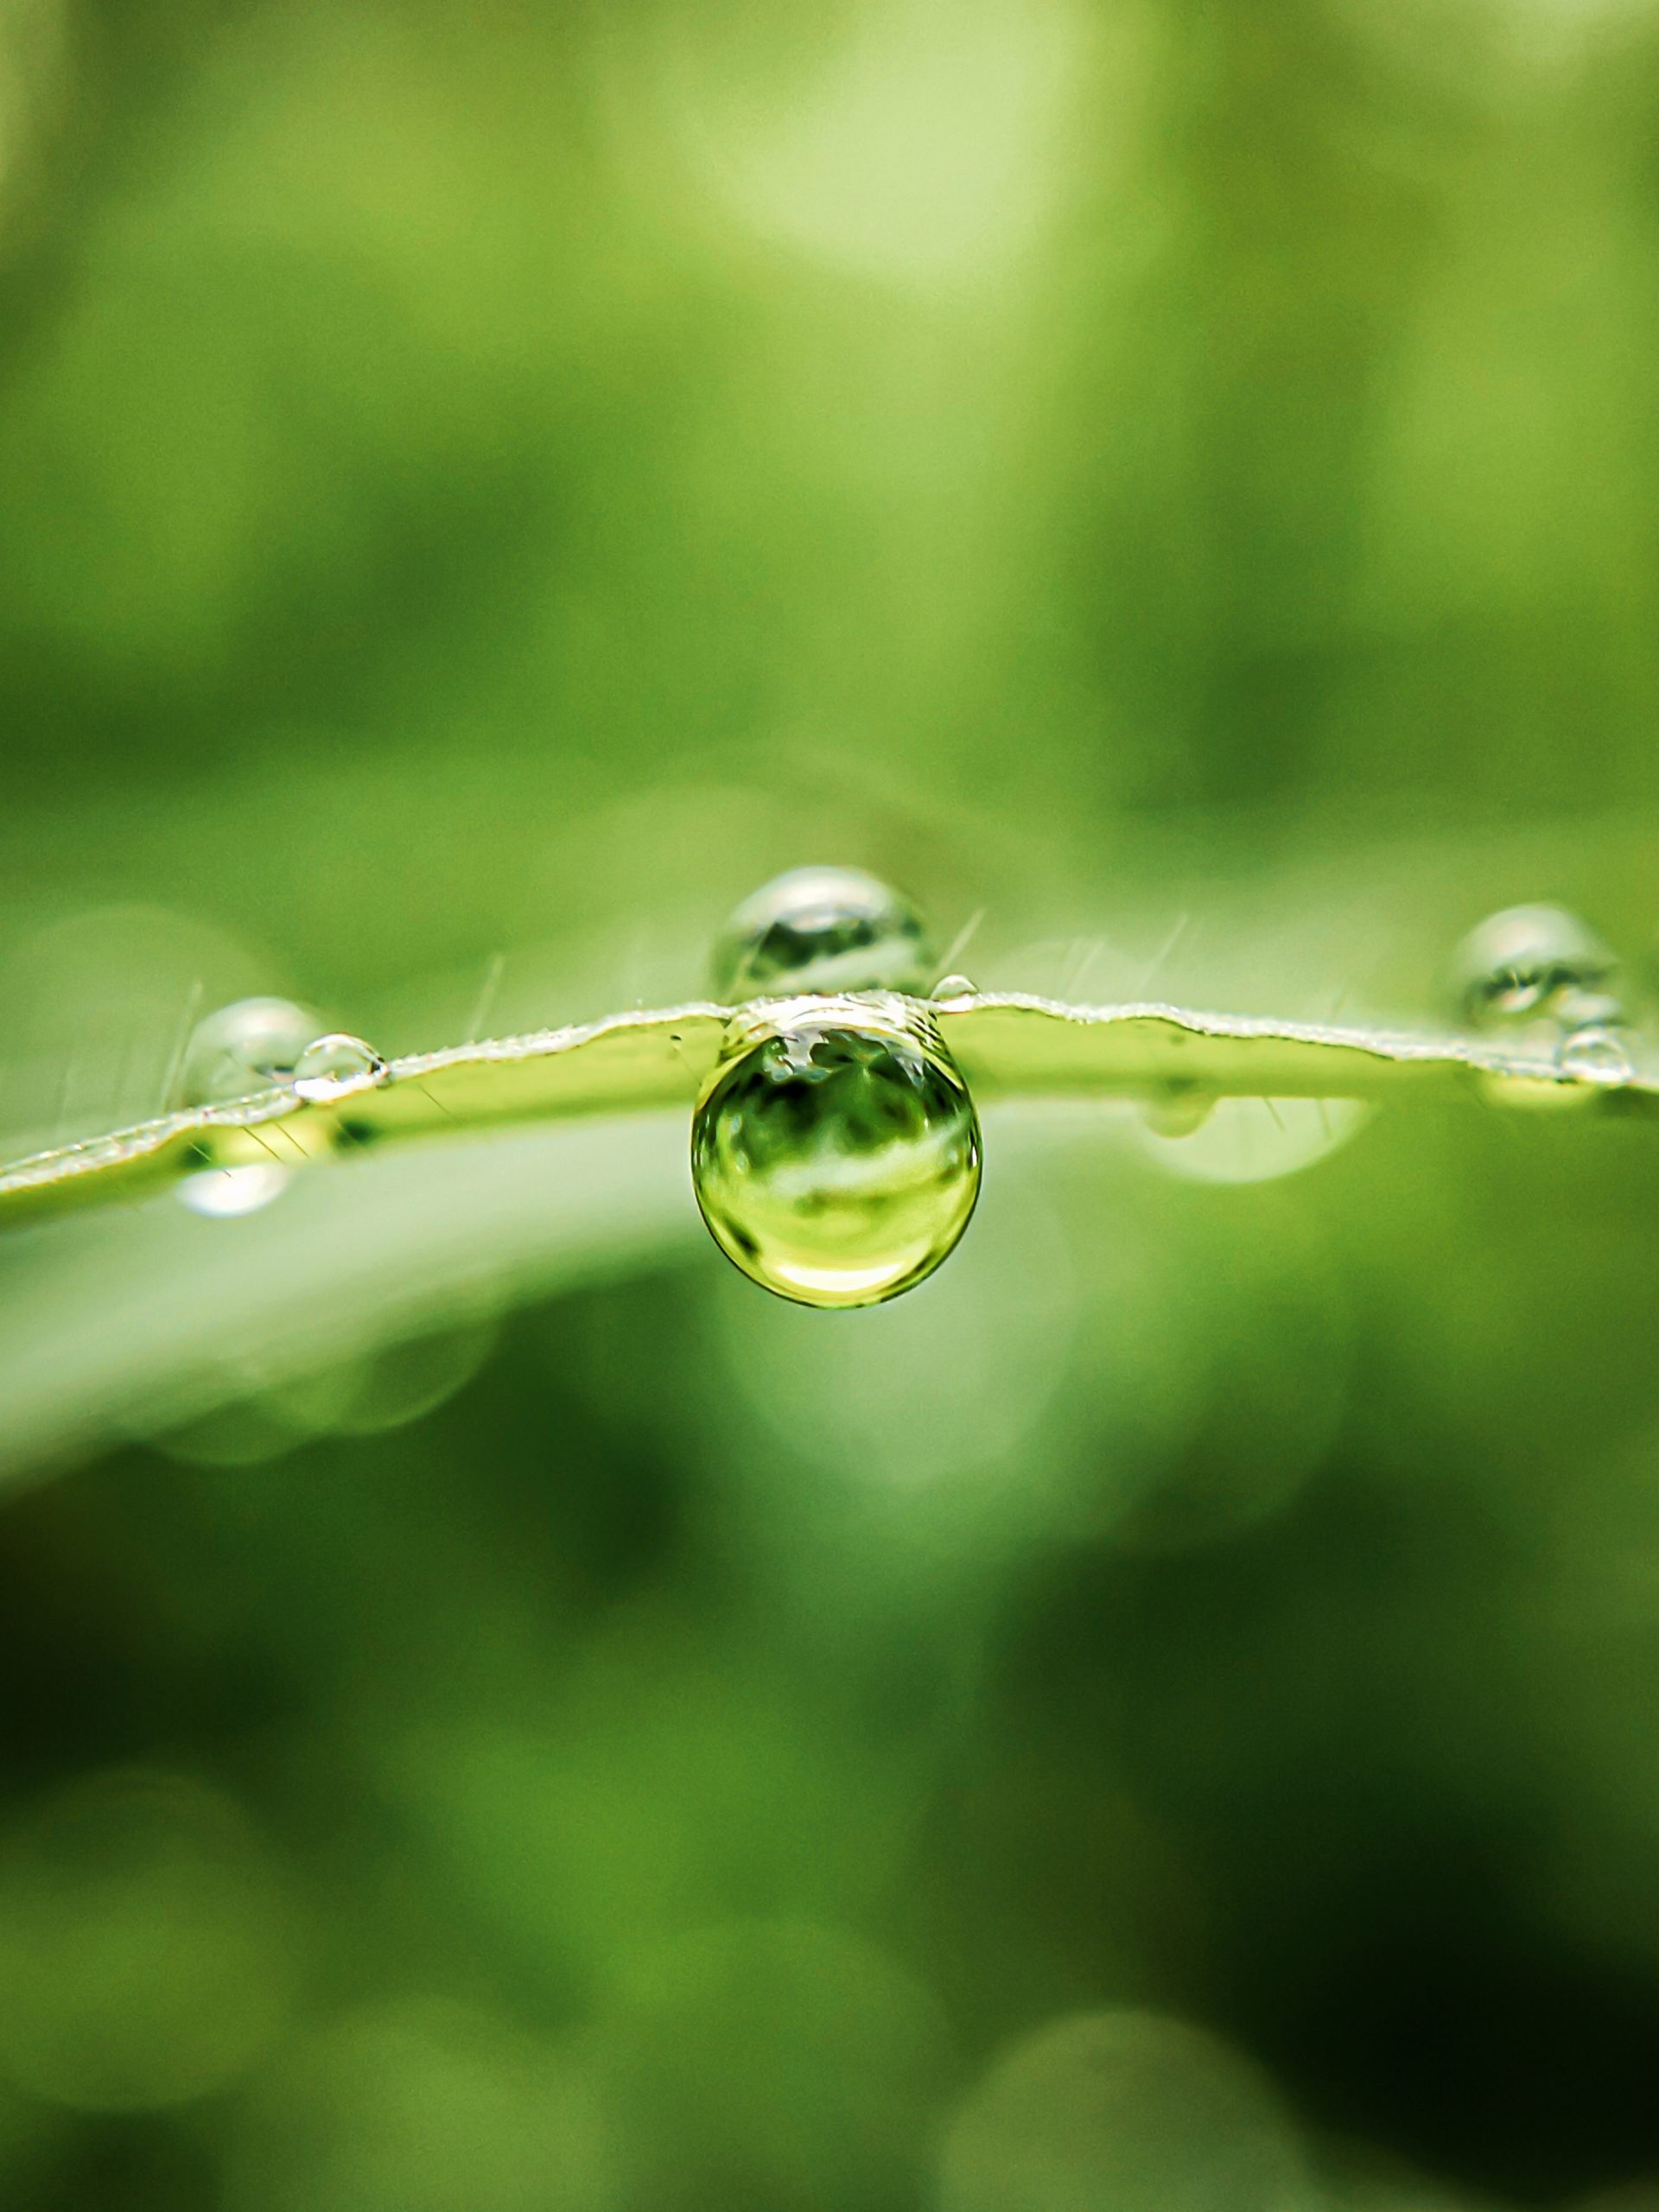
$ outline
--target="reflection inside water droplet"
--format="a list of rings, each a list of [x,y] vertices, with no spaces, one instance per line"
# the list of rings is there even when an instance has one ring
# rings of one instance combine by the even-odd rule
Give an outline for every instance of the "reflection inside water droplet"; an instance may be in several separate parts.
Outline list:
[[[981,1182],[978,1123],[966,1085],[936,1033],[897,1001],[842,1001],[830,1007],[785,1010],[779,1019],[740,1035],[698,1107],[692,1129],[692,1169],[698,1202],[715,1242],[746,1274],[785,1298],[823,1308],[874,1305],[924,1280],[956,1246],[972,1212]]]
[[[959,973],[954,973],[943,977],[934,987],[930,995],[933,1001],[942,1002],[975,995],[976,988],[969,978]]]
[[[329,1033],[308,1044],[294,1068],[294,1087],[300,1096],[310,1103],[327,1103],[357,1088],[366,1080],[378,1080],[387,1071],[385,1059],[362,1039],[346,1033]]]
[[[291,1179],[289,1171],[273,1163],[248,1165],[206,1169],[188,1176],[177,1187],[178,1200],[190,1211],[206,1218],[223,1219],[241,1217],[261,1210],[283,1193]]]
[[[890,887],[859,868],[814,867],[792,870],[762,887],[734,911],[716,947],[712,970],[715,995],[728,1004],[760,996],[874,990],[925,993],[933,963],[925,928],[915,907]]]

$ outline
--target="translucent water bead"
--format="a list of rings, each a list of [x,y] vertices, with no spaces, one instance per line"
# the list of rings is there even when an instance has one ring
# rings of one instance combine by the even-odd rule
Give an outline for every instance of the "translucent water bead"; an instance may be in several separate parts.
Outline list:
[[[1490,917],[1467,936],[1454,956],[1451,981],[1459,1011],[1469,1027],[1539,1058],[1553,1058],[1563,1074],[1590,1083],[1618,1084],[1628,1078],[1631,1065],[1622,1033],[1624,1009],[1613,986],[1617,963],[1611,951],[1587,925],[1567,910],[1550,904],[1509,908]]]
[[[1464,939],[1453,958],[1451,981],[1460,1012],[1470,1027],[1489,1033],[1515,1033],[1548,1021],[1565,1032],[1620,1019],[1621,1006],[1611,986],[1618,963],[1608,947],[1584,921],[1564,908],[1547,904],[1508,908],[1483,921]]]
[[[295,1003],[280,998],[261,997],[238,1001],[207,1015],[194,1029],[186,1052],[179,1080],[182,1103],[190,1107],[225,1103],[292,1081],[297,1065],[319,1033],[318,1019]]]
[[[736,908],[717,943],[711,969],[715,996],[731,1004],[761,996],[876,990],[925,994],[934,973],[934,958],[924,922],[914,907],[896,892],[861,869],[814,866],[793,870],[767,883]]]
[[[963,974],[952,972],[941,978],[933,987],[930,995],[933,1001],[942,1003],[975,996],[976,988],[971,980]]]
[[[184,1057],[178,1089],[185,1106],[222,1105],[287,1084],[308,1102],[323,1103],[346,1093],[365,1077],[384,1073],[385,1061],[360,1039],[338,1033],[319,1035],[317,1017],[288,1000],[258,997],[228,1006],[207,1017],[194,1031]],[[179,1199],[189,1211],[210,1218],[235,1218],[260,1210],[282,1193],[291,1179],[287,1150],[303,1151],[293,1140],[281,1155],[263,1146],[269,1157],[247,1158],[247,1144],[222,1131],[203,1137],[198,1149],[206,1164],[200,1172],[186,1176],[178,1187]]]
[[[186,1051],[178,1086],[181,1103],[188,1107],[226,1103],[292,1081],[296,1067],[318,1032],[318,1019],[302,1007],[279,997],[258,997],[235,1002],[208,1014],[195,1028]],[[185,1177],[177,1188],[178,1199],[189,1211],[211,1220],[238,1218],[260,1211],[283,1193],[290,1179],[289,1168],[273,1159],[211,1166]]]
[[[979,1128],[969,1092],[930,1022],[893,999],[841,1001],[740,1029],[696,1110],[691,1163],[698,1204],[717,1244],[747,1276],[779,1296],[817,1307],[859,1307],[886,1300],[926,1278],[957,1244],[974,1208],[982,1179]]]
[[[378,1080],[387,1072],[385,1058],[362,1039],[346,1033],[330,1033],[316,1038],[306,1046],[294,1067],[293,1084],[299,1096],[311,1103],[327,1103],[354,1090],[366,1079]]]

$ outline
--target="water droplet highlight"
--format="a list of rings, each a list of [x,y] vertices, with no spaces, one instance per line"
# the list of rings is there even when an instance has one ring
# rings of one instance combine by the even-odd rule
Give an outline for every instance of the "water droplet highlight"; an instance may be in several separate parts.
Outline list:
[[[386,1072],[386,1061],[362,1039],[346,1033],[332,1033],[315,1039],[304,1050],[295,1067],[293,1080],[296,1093],[309,1103],[328,1103],[359,1087],[365,1080],[378,1081]]]
[[[934,986],[930,995],[932,1001],[938,1002],[953,1001],[976,995],[976,987],[970,979],[962,974],[951,974],[942,978]]]
[[[815,867],[791,870],[762,887],[734,911],[717,944],[711,970],[715,997],[734,1005],[760,996],[876,990],[925,994],[935,964],[925,927],[917,910],[895,891],[859,868]]]
[[[292,1081],[299,1061],[319,1033],[317,1018],[298,1005],[281,998],[258,997],[232,1003],[206,1016],[192,1033],[181,1069],[178,1089],[184,1105],[192,1107],[229,1103]]]
[[[736,1030],[732,1048],[711,1079],[693,1119],[692,1172],[699,1206],[716,1243],[749,1278],[783,1298],[828,1309],[874,1306],[925,1280],[956,1247],[975,1208],[982,1173],[977,1117],[965,1084],[931,1023],[897,1001],[843,1000]]]

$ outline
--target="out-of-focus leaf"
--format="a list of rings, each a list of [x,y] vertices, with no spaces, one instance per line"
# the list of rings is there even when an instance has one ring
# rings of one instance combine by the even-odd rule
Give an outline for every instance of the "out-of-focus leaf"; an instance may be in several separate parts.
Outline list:
[[[149,1205],[22,1233],[7,1245],[0,1274],[0,1476],[13,1475],[81,1449],[117,1427],[141,1429],[186,1420],[260,1385],[351,1357],[383,1342],[442,1324],[460,1307],[526,1296],[631,1267],[696,1234],[681,1123],[660,1116],[579,1128],[525,1131],[430,1155],[365,1160],[302,1181],[270,1210],[231,1224],[201,1219],[175,1205]]]

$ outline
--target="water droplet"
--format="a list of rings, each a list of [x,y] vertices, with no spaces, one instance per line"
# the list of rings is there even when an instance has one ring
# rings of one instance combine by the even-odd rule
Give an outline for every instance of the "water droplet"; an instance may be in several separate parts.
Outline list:
[[[1609,948],[1579,917],[1557,906],[1536,905],[1508,908],[1487,918],[1465,938],[1452,959],[1450,984],[1461,1017],[1476,1030],[1522,1039],[1529,1032],[1551,1030],[1557,1035],[1619,1020],[1620,1006],[1611,988],[1617,963]]]
[[[962,974],[951,974],[942,978],[933,988],[930,996],[935,1001],[947,1001],[976,995],[976,988],[970,979]]]
[[[692,1129],[692,1169],[698,1201],[715,1240],[744,1273],[776,1294],[811,1306],[849,1307],[876,1304],[923,1281],[955,1248],[974,1209],[981,1179],[980,1136],[973,1103],[960,1074],[931,1026],[899,1002],[844,1001],[741,1030],[698,1107]]]
[[[328,1103],[358,1088],[365,1080],[378,1080],[386,1073],[386,1062],[361,1038],[344,1033],[332,1033],[315,1039],[302,1053],[294,1070],[294,1087],[301,1097],[310,1103]]]
[[[293,1080],[297,1064],[318,1033],[318,1019],[299,1006],[281,998],[262,997],[237,1001],[207,1015],[193,1032],[181,1070],[178,1091],[187,1107],[216,1104],[246,1097]]]
[[[1624,1043],[1614,1030],[1597,1023],[1577,1029],[1562,1041],[1556,1058],[1561,1074],[1588,1084],[1616,1087],[1630,1081],[1635,1071]]]
[[[1214,1096],[1195,1083],[1179,1078],[1169,1081],[1141,1102],[1140,1111],[1146,1127],[1158,1136],[1178,1140],[1192,1135],[1210,1119],[1216,1103]]]
[[[1619,1031],[1624,1010],[1613,988],[1617,964],[1610,949],[1579,917],[1559,906],[1540,905],[1510,908],[1492,916],[1471,932],[1455,954],[1450,977],[1458,1010],[1468,1025],[1510,1051],[1555,1069],[1560,1077],[1484,1071],[1477,1079],[1483,1096],[1506,1107],[1556,1109],[1583,1105],[1589,1084],[1613,1085],[1628,1080],[1634,1071]]]
[[[291,1179],[289,1170],[275,1164],[252,1164],[205,1169],[188,1176],[177,1187],[177,1198],[189,1211],[207,1218],[237,1218],[261,1210],[283,1193]]]
[[[925,994],[935,964],[925,926],[914,906],[889,887],[859,868],[814,867],[793,870],[765,885],[735,910],[718,943],[712,967],[715,996],[730,1004],[760,996],[879,990]]]
[[[206,1016],[193,1033],[181,1067],[177,1089],[181,1103],[188,1107],[225,1104],[293,1082],[299,1062],[318,1032],[317,1017],[296,1003],[276,997],[258,997],[232,1003]],[[180,1202],[193,1212],[207,1218],[238,1218],[261,1210],[280,1196],[291,1179],[287,1169],[273,1161],[239,1161],[232,1158],[185,1177],[175,1191]],[[218,1146],[204,1144],[200,1150],[204,1160],[211,1159]]]

